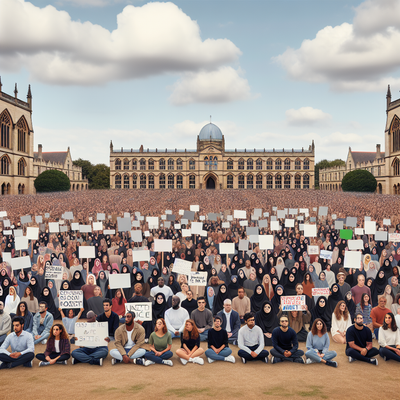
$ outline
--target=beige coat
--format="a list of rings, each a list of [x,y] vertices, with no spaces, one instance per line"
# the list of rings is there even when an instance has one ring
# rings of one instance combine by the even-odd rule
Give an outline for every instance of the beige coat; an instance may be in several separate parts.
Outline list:
[[[135,344],[131,349],[128,354],[129,357],[133,354],[140,348],[146,348],[145,341],[145,330],[141,325],[134,321],[134,327],[131,333],[131,339]],[[126,352],[124,347],[128,340],[128,333],[126,329],[126,325],[124,324],[117,328],[114,335],[115,339],[115,346],[122,356],[126,355]]]

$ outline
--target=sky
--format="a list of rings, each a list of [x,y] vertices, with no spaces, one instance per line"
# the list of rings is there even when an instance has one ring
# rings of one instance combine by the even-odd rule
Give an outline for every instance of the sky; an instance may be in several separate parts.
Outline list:
[[[4,92],[13,95],[14,85],[18,84],[18,97],[25,100],[28,84],[32,86],[34,145],[43,144],[43,151],[64,151],[70,146],[72,159],[88,159],[93,163],[109,163],[110,139],[115,148],[195,149],[197,136],[203,126],[212,120],[224,133],[226,149],[306,148],[315,141],[315,160],[346,158],[349,146],[355,151],[375,151],[377,142],[384,146],[387,85],[391,85],[392,101],[400,97],[400,0],[184,0],[172,2],[151,2],[136,0],[0,0],[0,74]]]

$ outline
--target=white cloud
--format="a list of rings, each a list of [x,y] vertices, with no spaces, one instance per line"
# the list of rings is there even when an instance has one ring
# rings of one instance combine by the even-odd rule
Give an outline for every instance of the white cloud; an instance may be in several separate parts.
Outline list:
[[[375,1],[367,1],[358,7],[355,11],[354,25],[346,23],[334,27],[328,26],[319,31],[313,40],[304,40],[299,49],[290,48],[274,59],[283,66],[292,79],[310,82],[328,82],[334,90],[349,91],[384,91],[388,83],[400,81],[396,77],[400,72],[400,12],[399,1],[387,0],[377,0]]]
[[[215,71],[203,71],[196,73],[186,73],[172,88],[173,92],[170,98],[171,102],[176,105],[182,105],[194,103],[218,103],[229,102],[239,100],[245,100],[251,98],[250,88],[247,80],[240,76],[240,72],[230,67],[222,67]]]
[[[82,85],[94,85],[103,84],[109,81],[131,79],[170,73],[183,73],[203,71],[212,71],[237,60],[241,52],[229,39],[201,39],[199,25],[173,3],[149,3],[140,7],[126,6],[117,17],[118,28],[111,32],[101,26],[86,22],[72,21],[70,15],[51,6],[40,8],[22,0],[0,0],[0,68],[9,71],[14,71],[23,67],[27,68],[33,78],[46,83],[65,85],[75,84]]]
[[[298,126],[302,126],[318,124],[325,123],[331,119],[331,115],[322,111],[322,110],[311,108],[313,107],[302,107],[298,109],[290,109],[285,112],[288,124]]]

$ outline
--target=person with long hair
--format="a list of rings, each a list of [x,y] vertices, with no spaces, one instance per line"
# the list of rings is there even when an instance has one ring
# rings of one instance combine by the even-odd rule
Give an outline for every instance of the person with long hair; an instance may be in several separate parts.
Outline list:
[[[345,344],[346,342],[346,333],[347,329],[351,326],[351,317],[348,309],[344,300],[340,300],[337,304],[332,315],[332,323],[331,332],[332,338],[336,343]]]
[[[389,312],[385,316],[383,325],[379,329],[378,341],[380,346],[379,352],[380,356],[385,360],[383,361],[394,360],[400,362],[400,331],[397,326],[393,313]]]
[[[25,301],[21,301],[17,306],[16,315],[24,318],[24,330],[30,333],[32,332],[33,324],[33,316],[31,312],[28,309],[27,303]]]
[[[18,295],[14,286],[10,286],[9,291],[9,293],[5,298],[4,312],[6,312],[9,314],[16,314],[16,312],[20,299]]]
[[[125,305],[127,302],[124,292],[120,289],[117,289],[112,300],[112,310],[118,315],[120,324],[121,323],[125,323]]]
[[[169,359],[174,355],[171,351],[172,345],[172,338],[170,333],[167,328],[165,320],[162,318],[158,318],[155,325],[155,330],[150,334],[149,341],[150,350],[145,353],[144,357],[146,360],[142,365],[146,366],[157,363],[158,364],[162,364],[170,366],[173,366],[173,362]]]
[[[307,359],[306,362],[307,364],[316,363],[322,363],[328,366],[337,367],[337,361],[330,361],[338,354],[334,351],[329,351],[329,347],[330,343],[329,336],[327,332],[327,328],[325,323],[321,318],[315,319],[310,331],[308,334],[306,343],[307,351],[305,355]]]
[[[190,362],[202,365],[204,364],[204,360],[201,357],[205,350],[200,347],[200,335],[195,323],[192,319],[188,319],[185,324],[185,328],[181,334],[181,347],[175,352],[180,359],[183,365],[185,365]]]
[[[359,303],[357,304],[356,309],[356,314],[359,313],[363,316],[363,321],[364,325],[368,327],[373,332],[373,328],[372,319],[370,315],[372,310],[371,299],[370,295],[368,293],[364,293],[361,295],[361,299]]]
[[[36,358],[41,361],[39,363],[39,367],[44,366],[56,364],[62,364],[66,365],[71,353],[70,348],[70,343],[68,335],[63,325],[56,322],[52,327],[50,331],[50,335],[47,342],[46,351],[43,353],[36,354]]]
[[[25,289],[24,294],[20,301],[22,301],[26,302],[28,309],[32,314],[33,315],[40,311],[39,310],[38,300],[34,295],[31,287],[27,286]]]

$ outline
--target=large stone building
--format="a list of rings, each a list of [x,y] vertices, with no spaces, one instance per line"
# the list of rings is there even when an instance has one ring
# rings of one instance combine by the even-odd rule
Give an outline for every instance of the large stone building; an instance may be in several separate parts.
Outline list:
[[[319,185],[321,189],[337,191],[341,190],[341,182],[344,176],[350,171],[357,169],[363,169],[367,170],[373,174],[377,181],[377,193],[390,194],[400,194],[400,121],[399,117],[400,113],[400,99],[391,102],[391,95],[390,86],[388,86],[386,101],[386,109],[387,117],[385,129],[385,151],[381,152],[381,145],[377,143],[375,152],[365,152],[353,151],[349,148],[345,166],[321,169],[319,173]]]
[[[115,149],[111,141],[110,148],[110,176],[111,188],[184,189],[224,189],[229,188],[238,189],[308,189],[314,187],[314,142],[306,149],[275,149],[271,150],[259,149],[242,149],[226,150],[224,136],[221,131],[216,125],[209,123],[202,128],[197,138],[197,150],[177,149],[172,150],[162,149],[144,149],[143,145],[138,149]]]
[[[34,153],[34,134],[32,122],[32,98],[30,86],[29,85],[26,102],[18,99],[18,94],[17,85],[15,85],[14,96],[10,96],[2,91],[1,78],[0,81],[0,126],[1,130],[0,149],[0,178],[1,194],[35,194],[34,182],[35,178],[42,172],[47,169],[57,169],[66,173],[69,177],[71,181],[71,190],[81,190],[89,188],[87,179],[82,179],[82,168],[73,166],[69,148],[67,152],[42,153],[40,144],[38,153]]]

